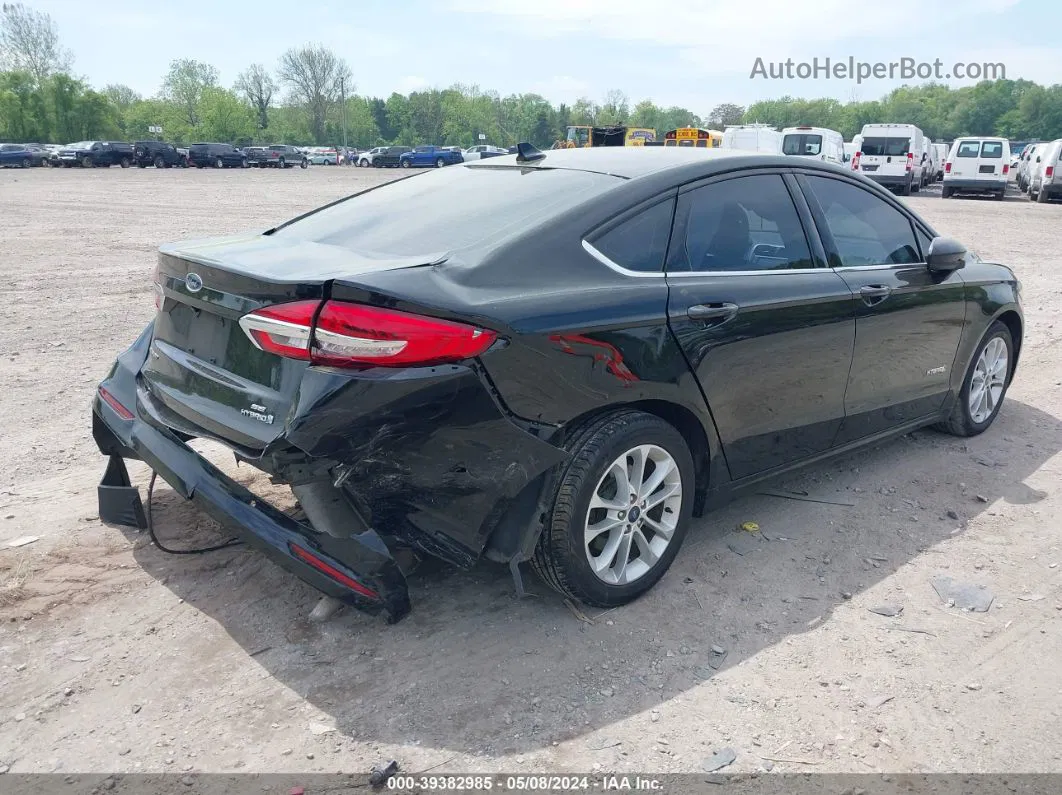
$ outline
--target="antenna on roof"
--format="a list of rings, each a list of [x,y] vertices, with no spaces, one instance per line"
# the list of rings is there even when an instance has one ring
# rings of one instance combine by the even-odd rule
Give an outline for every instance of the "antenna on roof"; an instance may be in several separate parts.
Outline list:
[[[532,162],[544,159],[546,155],[528,142],[521,142],[517,144],[517,162]]]

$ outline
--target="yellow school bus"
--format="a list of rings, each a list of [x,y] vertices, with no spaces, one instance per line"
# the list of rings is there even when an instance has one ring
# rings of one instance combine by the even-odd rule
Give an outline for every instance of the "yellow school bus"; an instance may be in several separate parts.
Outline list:
[[[656,138],[656,130],[649,128],[644,128],[620,126],[608,127],[594,127],[582,125],[567,126],[565,141],[556,143],[554,148],[579,148],[609,146],[642,146],[647,142],[654,142]]]
[[[700,128],[686,127],[669,131],[665,135],[664,146],[672,146],[706,148],[717,148],[721,146],[723,135],[722,131]]]

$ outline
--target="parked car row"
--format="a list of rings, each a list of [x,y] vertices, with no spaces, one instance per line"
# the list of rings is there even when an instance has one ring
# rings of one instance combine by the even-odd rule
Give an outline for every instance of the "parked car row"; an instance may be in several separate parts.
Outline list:
[[[1028,144],[1018,156],[1018,161],[1016,181],[1019,189],[1028,194],[1029,198],[1043,204],[1053,198],[1062,197],[1062,174],[1058,173],[1062,165],[1062,138],[1053,141]]]
[[[431,145],[412,147],[398,145],[375,147],[357,155],[356,164],[364,168],[373,167],[377,168],[400,167],[404,168],[433,167],[440,168],[445,166],[512,153],[516,148],[504,148],[485,144],[481,144],[463,150],[459,147],[446,147]]]

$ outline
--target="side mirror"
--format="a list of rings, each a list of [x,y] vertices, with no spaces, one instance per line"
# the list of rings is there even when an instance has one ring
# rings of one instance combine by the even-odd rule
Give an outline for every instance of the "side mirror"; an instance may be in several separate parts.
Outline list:
[[[964,267],[967,250],[963,245],[954,239],[938,236],[932,240],[926,257],[929,270],[940,272],[950,272]]]

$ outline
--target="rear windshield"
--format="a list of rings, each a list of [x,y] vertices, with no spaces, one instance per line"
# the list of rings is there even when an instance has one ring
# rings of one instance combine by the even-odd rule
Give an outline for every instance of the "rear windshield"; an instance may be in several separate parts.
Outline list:
[[[817,134],[788,134],[784,137],[783,146],[783,153],[786,155],[820,155],[822,147],[822,136]]]
[[[905,156],[909,153],[910,145],[910,139],[906,137],[869,137],[863,139],[861,146],[862,155],[877,156]]]
[[[956,155],[957,157],[968,158],[974,158],[978,157],[981,147],[981,141],[966,141],[960,143]]]
[[[981,148],[981,156],[985,158],[991,158],[998,159],[1003,157],[1003,146],[1002,142],[985,141]]]
[[[588,199],[621,184],[621,178],[595,173],[562,169],[457,166],[397,180],[283,225],[275,235],[344,247],[368,255],[412,256],[481,247],[518,233],[546,219],[561,214]]]

